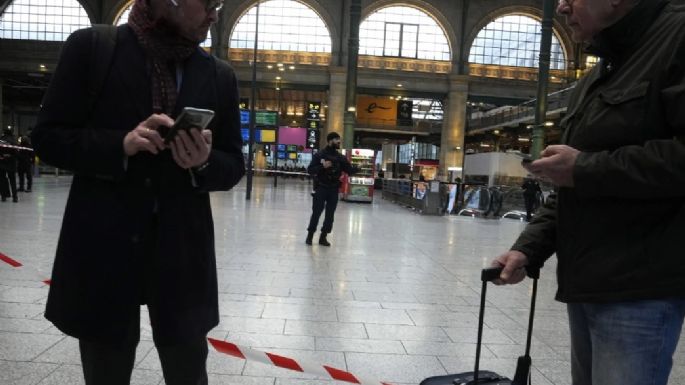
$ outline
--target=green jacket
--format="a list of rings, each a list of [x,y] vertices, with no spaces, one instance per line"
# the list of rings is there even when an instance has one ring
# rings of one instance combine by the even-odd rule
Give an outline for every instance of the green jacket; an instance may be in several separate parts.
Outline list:
[[[603,59],[580,81],[571,96],[567,114],[561,123],[565,131],[562,142],[581,151],[573,170],[575,188],[560,188],[521,235],[512,248],[528,255],[531,264],[539,266],[556,251],[558,259],[558,300],[565,302],[605,302],[685,296],[685,142],[685,8],[660,0],[643,0],[624,18],[598,35],[589,50]]]

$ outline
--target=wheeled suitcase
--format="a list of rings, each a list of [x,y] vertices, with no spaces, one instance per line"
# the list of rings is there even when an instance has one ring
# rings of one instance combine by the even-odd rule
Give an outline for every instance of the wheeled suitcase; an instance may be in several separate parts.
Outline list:
[[[539,275],[539,269],[527,268],[527,275],[533,279],[533,286],[525,355],[518,358],[516,370],[513,380],[490,371],[480,371],[479,369],[484,319],[485,302],[487,286],[488,282],[498,279],[502,271],[502,267],[483,269],[481,275],[482,285],[479,316],[478,335],[476,349],[475,367],[473,372],[469,372],[432,377],[423,380],[419,385],[474,385],[478,384],[489,385],[525,385],[530,384],[530,374],[531,360],[530,353],[534,314],[537,291],[537,286]]]

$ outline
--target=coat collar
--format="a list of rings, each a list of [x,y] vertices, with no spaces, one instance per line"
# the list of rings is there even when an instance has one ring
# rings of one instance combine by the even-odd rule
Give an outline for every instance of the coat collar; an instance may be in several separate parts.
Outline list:
[[[184,64],[181,87],[174,111],[174,116],[178,116],[184,106],[192,105],[193,101],[202,99],[199,95],[209,92],[212,86],[210,83],[213,78],[214,69],[212,63],[211,56],[206,53],[203,49],[199,48],[188,58]]]
[[[603,30],[595,36],[591,44],[587,47],[587,51],[592,54],[613,61],[620,61],[643,36],[646,31],[652,24],[669,0],[641,0],[627,15],[614,24]]]

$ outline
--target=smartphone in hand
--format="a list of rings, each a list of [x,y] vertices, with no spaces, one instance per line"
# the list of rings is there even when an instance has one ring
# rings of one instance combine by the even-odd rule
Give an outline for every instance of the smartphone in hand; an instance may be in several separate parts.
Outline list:
[[[160,129],[160,133],[164,138],[164,143],[169,144],[176,136],[180,130],[188,131],[192,128],[196,128],[202,130],[206,128],[213,118],[215,113],[211,110],[194,108],[190,107],[185,107],[180,114],[171,128],[165,133]]]
[[[515,154],[521,158],[521,163],[523,164],[527,164],[531,163],[534,159],[533,159],[532,155],[528,154],[520,153]]]

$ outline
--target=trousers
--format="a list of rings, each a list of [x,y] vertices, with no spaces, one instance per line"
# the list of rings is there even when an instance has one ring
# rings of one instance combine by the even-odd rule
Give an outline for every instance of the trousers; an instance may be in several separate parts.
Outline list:
[[[79,340],[79,346],[85,381],[85,385],[129,385],[136,355],[136,350],[140,337],[140,324],[139,317],[131,322],[128,335],[121,343],[115,345],[90,342],[83,339]],[[206,336],[201,336],[189,341],[180,341],[174,344],[168,344],[161,345],[155,342],[162,368],[164,380],[167,385],[208,385],[206,366],[208,351]]]
[[[673,356],[677,346],[685,316],[685,299],[666,299],[597,304],[581,303],[567,304],[571,334],[572,372],[573,385],[667,385],[669,376],[673,363]]]
[[[321,229],[321,233],[331,233],[334,220],[334,214],[337,207],[338,199],[338,187],[326,187],[318,185],[314,194],[313,201],[312,212],[308,228],[308,232],[315,232],[321,215],[325,208],[325,215],[323,224]]]

